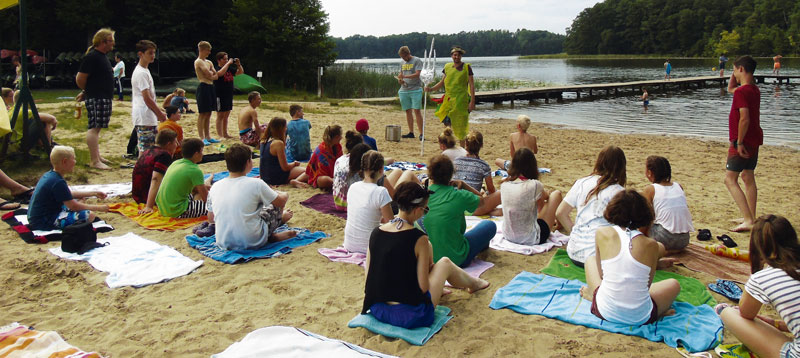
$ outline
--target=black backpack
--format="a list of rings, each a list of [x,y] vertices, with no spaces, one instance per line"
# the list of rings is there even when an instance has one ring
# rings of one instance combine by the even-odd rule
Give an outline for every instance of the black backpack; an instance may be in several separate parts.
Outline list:
[[[61,251],[72,253],[83,254],[86,252],[95,248],[105,246],[105,245],[97,242],[97,235],[91,223],[85,220],[80,220],[68,226],[63,229]]]

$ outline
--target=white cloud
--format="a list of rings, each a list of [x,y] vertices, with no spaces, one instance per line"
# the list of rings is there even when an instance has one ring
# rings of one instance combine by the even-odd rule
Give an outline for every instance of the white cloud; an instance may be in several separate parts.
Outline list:
[[[469,0],[456,1],[426,0],[415,2],[380,0],[321,0],[323,8],[329,15],[331,35],[337,37],[345,37],[357,34],[380,36],[413,32],[444,33],[448,34],[463,31],[471,31],[497,29],[514,30],[523,28],[531,30],[544,30],[564,34],[566,29],[583,9],[592,6],[601,1],[595,0]]]

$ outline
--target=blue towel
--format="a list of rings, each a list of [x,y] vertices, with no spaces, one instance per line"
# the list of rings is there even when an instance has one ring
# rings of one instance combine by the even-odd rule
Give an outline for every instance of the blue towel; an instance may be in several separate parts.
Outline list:
[[[212,180],[213,184],[225,178],[229,177],[229,172],[225,171],[222,172],[214,173],[214,177]],[[258,167],[253,167],[251,171],[246,175],[249,177],[256,177],[260,176],[260,168]],[[204,176],[204,180],[211,176],[211,174],[205,174]]]
[[[186,236],[186,240],[190,246],[198,250],[204,255],[218,261],[229,264],[234,264],[262,258],[270,258],[291,252],[293,248],[305,246],[328,236],[322,231],[312,232],[306,229],[298,228],[289,228],[284,224],[275,231],[280,232],[288,230],[294,230],[298,232],[296,237],[286,240],[269,244],[257,250],[225,250],[217,246],[215,235],[204,237],[199,237],[195,235]]]
[[[716,347],[722,340],[723,329],[722,322],[709,305],[694,306],[685,302],[674,302],[672,307],[677,311],[675,315],[661,318],[653,324],[641,326],[633,326],[613,323],[600,319],[590,312],[591,302],[580,297],[579,290],[584,284],[577,280],[570,280],[539,274],[534,274],[522,271],[510,282],[496,292],[489,306],[494,309],[508,308],[523,314],[536,314],[570,323],[617,333],[642,337],[655,342],[663,341],[671,347],[677,347],[679,343],[691,352],[705,351]]]
[[[448,315],[451,310],[443,306],[437,306],[435,309],[434,323],[429,327],[420,327],[413,329],[409,329],[393,326],[379,321],[370,314],[360,314],[348,322],[348,327],[351,328],[363,327],[374,333],[393,338],[400,338],[411,344],[420,346],[423,345],[447,323],[453,317]]]

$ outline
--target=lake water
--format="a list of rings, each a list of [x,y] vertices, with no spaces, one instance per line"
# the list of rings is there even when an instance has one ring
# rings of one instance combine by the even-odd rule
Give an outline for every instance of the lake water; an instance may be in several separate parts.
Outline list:
[[[513,107],[508,103],[498,107],[490,103],[478,105],[470,118],[474,121],[490,118],[515,118],[520,114],[529,115],[533,121],[579,128],[621,133],[672,134],[707,137],[727,141],[727,123],[732,97],[726,90],[713,87],[661,93],[651,91],[650,107],[645,111],[637,94],[614,97],[576,100],[573,93],[564,93],[565,103],[539,101],[530,104],[526,101],[517,101]],[[521,60],[515,57],[465,57],[463,61],[472,63],[476,79],[507,79],[529,82],[545,82],[551,85],[582,84],[664,79],[663,59],[606,60],[550,59]],[[767,79],[767,83],[759,85],[762,94],[761,109],[761,121],[765,144],[784,145],[800,149],[800,79],[790,84],[777,84]],[[712,68],[719,63],[714,59],[671,59],[673,78],[713,75]],[[358,64],[375,71],[397,72],[399,59],[364,59],[360,60],[338,60],[337,64]],[[800,75],[800,59],[783,59],[781,74]],[[756,74],[770,74],[772,70],[772,58],[757,58],[758,64]],[[449,57],[437,60],[437,73],[449,61]],[[726,77],[730,75],[732,59],[726,67]]]

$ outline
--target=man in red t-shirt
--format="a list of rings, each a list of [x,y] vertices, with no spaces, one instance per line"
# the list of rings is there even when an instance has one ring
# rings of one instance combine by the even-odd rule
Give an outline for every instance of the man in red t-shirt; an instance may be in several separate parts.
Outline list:
[[[760,124],[760,90],[755,84],[753,74],[756,67],[756,62],[751,56],[741,56],[734,61],[734,71],[729,80],[728,91],[733,94],[733,101],[729,117],[729,139],[731,143],[729,148],[726,169],[725,185],[732,196],[743,216],[743,222],[731,231],[742,232],[751,230],[756,216],[757,188],[754,174],[754,170],[757,164],[759,146],[763,144],[763,134]],[[744,192],[738,182],[740,172],[744,188]]]

